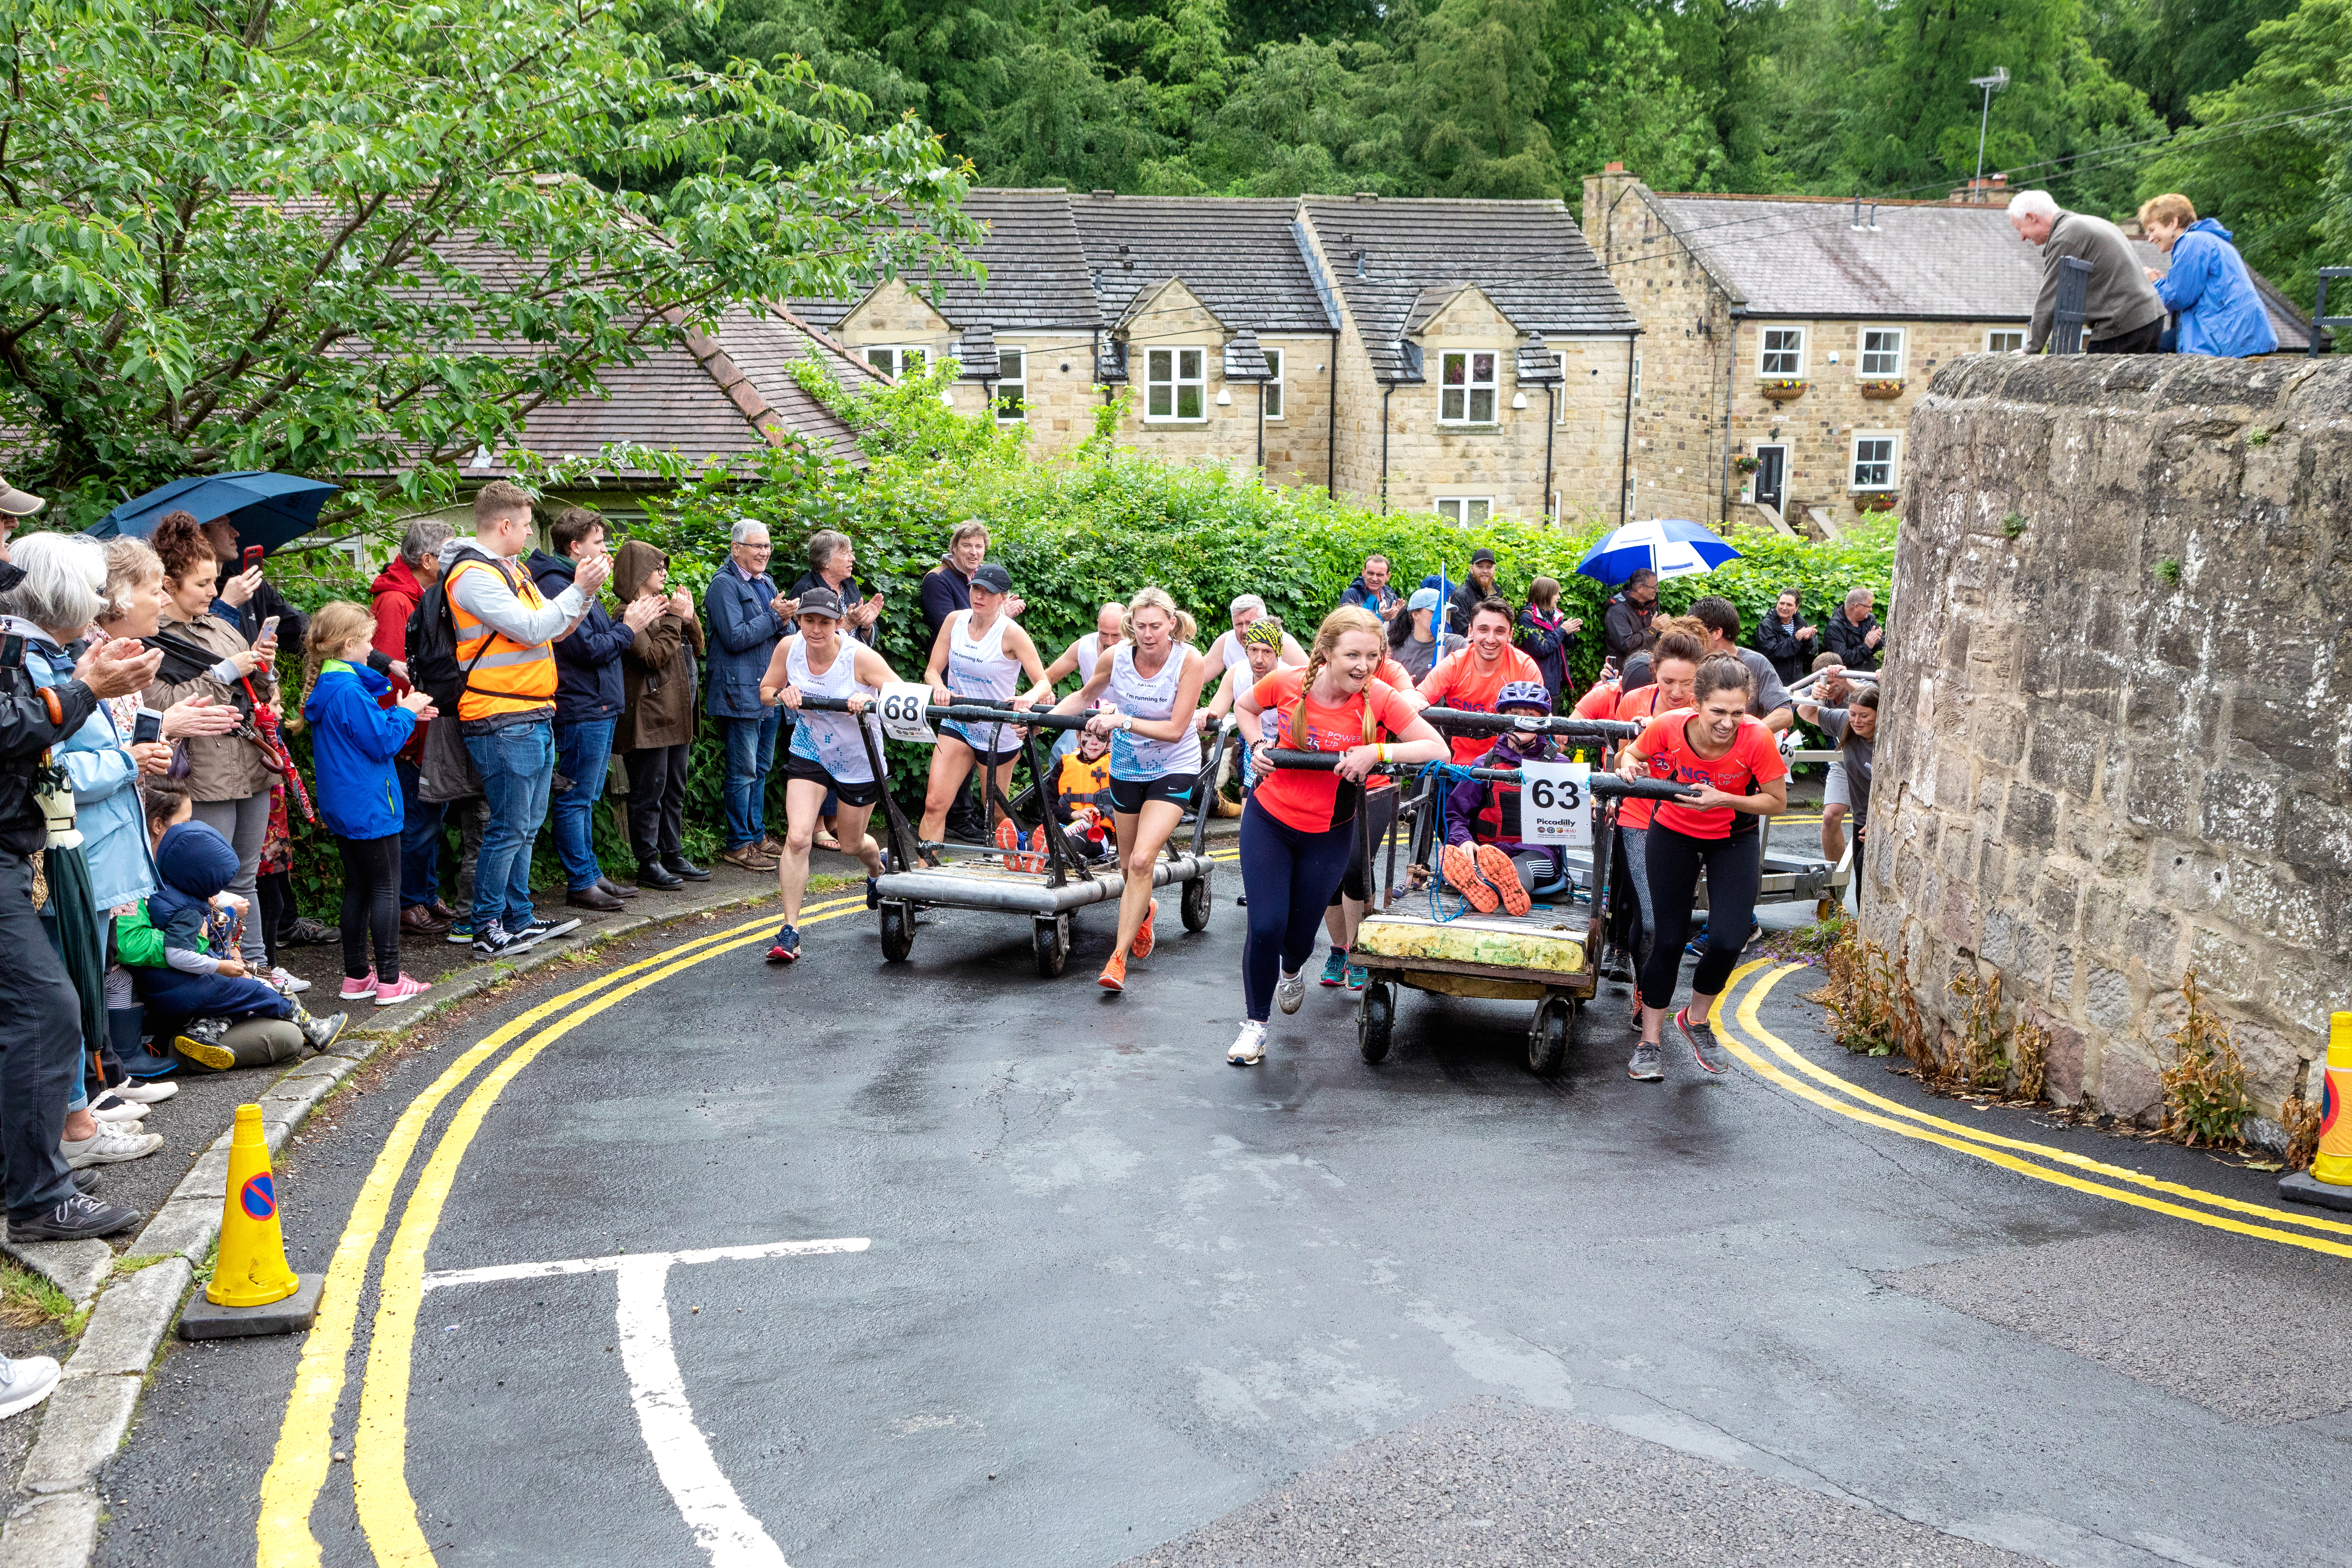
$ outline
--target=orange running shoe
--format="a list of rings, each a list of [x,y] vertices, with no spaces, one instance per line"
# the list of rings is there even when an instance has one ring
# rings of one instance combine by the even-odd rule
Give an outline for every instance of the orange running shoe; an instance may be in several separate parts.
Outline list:
[[[1114,954],[1107,963],[1098,976],[1097,983],[1101,988],[1113,993],[1123,993],[1126,972],[1126,957],[1120,954]]]
[[[1474,852],[1477,870],[1496,890],[1506,913],[1515,917],[1527,914],[1531,907],[1531,899],[1521,883],[1511,858],[1496,846],[1478,845]]]
[[[1148,904],[1146,915],[1129,948],[1129,956],[1139,959],[1148,957],[1155,945],[1154,922],[1157,906],[1154,900]]]
[[[1030,847],[1033,852],[1025,860],[1024,869],[1034,872],[1043,872],[1049,863],[1045,826],[1041,825],[1031,832]]]
[[[1476,861],[1469,850],[1461,846],[1449,844],[1442,850],[1441,868],[1445,880],[1465,897],[1475,910],[1482,913],[1494,912],[1499,902],[1496,893],[1479,876]]]
[[[1020,835],[1013,823],[1008,818],[998,818],[993,840],[1002,850],[1017,851],[1022,847]],[[1024,869],[1024,858],[1018,854],[1007,853],[1002,857],[1003,868],[1009,871]]]

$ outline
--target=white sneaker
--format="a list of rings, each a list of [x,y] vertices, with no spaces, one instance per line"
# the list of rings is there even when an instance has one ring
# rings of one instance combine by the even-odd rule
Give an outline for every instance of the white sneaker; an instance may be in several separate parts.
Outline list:
[[[173,1079],[133,1079],[118,1086],[110,1092],[123,1100],[141,1104],[151,1105],[171,1098],[177,1093],[178,1085]]]
[[[1241,1026],[1235,1039],[1228,1053],[1228,1060],[1231,1065],[1246,1067],[1261,1063],[1265,1054],[1267,1026],[1259,1022],[1245,1020]]]
[[[270,970],[266,982],[282,994],[289,996],[310,990],[312,984],[310,981],[298,977],[281,967],[275,967]]]
[[[163,1141],[160,1135],[140,1132],[131,1126],[100,1120],[92,1137],[82,1140],[62,1139],[59,1147],[70,1168],[79,1169],[98,1164],[125,1162],[143,1157],[160,1148]]]
[[[148,1104],[125,1099],[113,1089],[104,1090],[89,1101],[88,1108],[95,1118],[102,1122],[134,1122],[148,1111]]]
[[[1276,994],[1276,1002],[1285,1015],[1296,1014],[1303,1004],[1306,994],[1307,984],[1303,970],[1281,976]]]
[[[14,1359],[0,1358],[0,1419],[41,1404],[57,1386],[61,1373],[58,1362],[47,1356],[32,1356]]]

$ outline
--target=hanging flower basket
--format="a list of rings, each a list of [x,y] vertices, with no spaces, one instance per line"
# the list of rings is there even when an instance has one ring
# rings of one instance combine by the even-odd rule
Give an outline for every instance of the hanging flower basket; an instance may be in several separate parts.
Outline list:
[[[1864,399],[1884,401],[1895,399],[1903,394],[1906,384],[1899,380],[1863,381],[1860,384],[1861,395]]]
[[[1776,379],[1761,382],[1759,389],[1766,400],[1777,403],[1790,402],[1801,396],[1807,388],[1808,383],[1802,380],[1791,379]]]
[[[1853,498],[1854,509],[1859,513],[1894,510],[1897,503],[1899,492],[1889,490],[1856,493]]]
[[[1753,456],[1739,456],[1733,458],[1732,467],[1735,472],[1743,476],[1754,474],[1759,468],[1759,460]]]

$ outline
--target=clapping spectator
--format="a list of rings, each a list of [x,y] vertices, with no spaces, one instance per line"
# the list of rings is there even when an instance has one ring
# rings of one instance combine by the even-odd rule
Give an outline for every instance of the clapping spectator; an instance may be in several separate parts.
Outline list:
[[[624,661],[625,710],[614,743],[625,755],[630,788],[628,816],[639,887],[675,891],[686,881],[708,881],[711,872],[689,861],[683,853],[682,817],[688,784],[688,763],[695,731],[698,662],[706,646],[689,593],[667,585],[667,558],[648,543],[633,540],[620,551],[614,575],[620,599],[631,606],[650,596],[659,611],[636,630]]]
[[[768,568],[772,548],[767,527],[746,518],[732,525],[730,561],[711,577],[703,600],[713,642],[707,711],[719,726],[724,759],[725,842],[720,858],[750,871],[773,871],[782,847],[764,830],[764,796],[776,750],[782,710],[762,703],[759,688],[777,646],[791,628],[794,601],[779,592]]]
[[[1842,610],[1831,617],[1826,637],[1829,652],[1835,654],[1845,668],[1862,673],[1878,670],[1884,631],[1874,616],[1874,595],[1869,588],[1856,587],[1847,594]]]
[[[835,593],[845,610],[841,631],[870,647],[875,645],[878,631],[878,617],[885,608],[883,594],[865,595],[854,577],[855,557],[853,542],[845,535],[833,530],[820,530],[808,540],[809,570],[797,580],[791,591],[794,599],[813,587],[823,586]]]
[[[1528,605],[1517,614],[1517,644],[1533,660],[1550,696],[1552,710],[1557,710],[1561,689],[1566,681],[1568,663],[1582,624],[1580,618],[1561,616],[1557,606],[1561,584],[1550,576],[1537,576],[1530,584]]]
[[[555,721],[558,784],[551,806],[556,847],[567,878],[566,905],[602,913],[616,912],[635,889],[620,886],[603,872],[593,850],[593,811],[604,794],[616,725],[625,708],[622,658],[638,631],[663,610],[660,600],[649,597],[629,605],[616,622],[593,595],[580,622],[554,646],[558,674]],[[603,516],[577,506],[560,513],[549,531],[553,552],[533,550],[529,567],[542,594],[553,597],[573,584],[580,563],[606,557],[608,531]]]
[[[1385,623],[1391,619],[1401,606],[1402,597],[1390,584],[1391,564],[1384,555],[1376,553],[1367,556],[1359,575],[1342,594],[1341,605],[1354,605],[1370,610]]]
[[[1769,660],[1785,686],[1801,679],[1813,655],[1820,650],[1816,626],[1801,618],[1800,592],[1792,586],[1780,591],[1773,609],[1758,626],[1753,647]]]

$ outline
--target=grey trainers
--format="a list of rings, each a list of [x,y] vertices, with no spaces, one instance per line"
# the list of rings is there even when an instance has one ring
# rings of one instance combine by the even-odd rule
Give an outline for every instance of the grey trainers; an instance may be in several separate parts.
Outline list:
[[[1663,1079],[1661,1049],[1657,1045],[1645,1043],[1637,1047],[1629,1063],[1629,1077],[1637,1080],[1654,1081]]]
[[[1278,982],[1275,1001],[1285,1015],[1296,1014],[1302,1005],[1306,995],[1307,982],[1303,971],[1283,975]]]
[[[1676,1011],[1675,1017],[1675,1025],[1692,1047],[1699,1066],[1707,1072],[1719,1075],[1725,1070],[1727,1061],[1707,1019],[1692,1019],[1686,1007]]]

